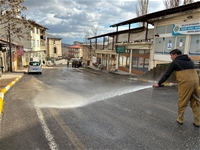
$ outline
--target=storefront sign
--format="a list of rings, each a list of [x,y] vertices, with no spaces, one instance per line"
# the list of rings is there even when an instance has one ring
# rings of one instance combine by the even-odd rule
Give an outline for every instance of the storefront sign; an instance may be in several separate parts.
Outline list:
[[[173,36],[181,35],[190,34],[200,34],[200,22],[189,22],[191,23],[177,24],[173,24],[172,33]]]
[[[116,53],[125,53],[125,51],[126,47],[124,46],[116,46]]]

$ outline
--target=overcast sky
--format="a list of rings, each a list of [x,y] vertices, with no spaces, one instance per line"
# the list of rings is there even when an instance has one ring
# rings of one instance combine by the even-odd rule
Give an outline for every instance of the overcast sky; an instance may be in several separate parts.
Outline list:
[[[97,35],[103,34],[116,31],[116,28],[109,27],[110,25],[134,18],[136,17],[135,11],[135,7],[138,0],[68,0],[24,0],[23,5],[27,7],[27,10],[22,12],[23,15],[26,15],[26,18],[33,20],[37,23],[48,28],[47,33],[54,35],[58,37],[62,38],[62,43],[71,44],[75,41],[84,42],[84,30],[88,30],[90,33],[90,37],[94,36],[91,29],[91,25],[95,25],[98,26]],[[163,0],[149,0],[149,5],[148,12],[150,13],[165,9],[164,8]]]

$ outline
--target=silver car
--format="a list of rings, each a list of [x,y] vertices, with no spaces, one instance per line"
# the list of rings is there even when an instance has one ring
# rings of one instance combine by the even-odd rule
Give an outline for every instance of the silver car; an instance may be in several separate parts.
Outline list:
[[[42,66],[40,62],[38,61],[31,61],[30,63],[29,61],[28,70],[28,74],[31,73],[38,73],[42,74]]]

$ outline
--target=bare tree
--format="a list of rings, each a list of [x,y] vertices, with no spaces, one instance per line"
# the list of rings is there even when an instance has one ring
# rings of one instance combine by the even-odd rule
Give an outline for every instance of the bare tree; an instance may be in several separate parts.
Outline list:
[[[96,35],[97,37],[98,26],[99,25],[91,25],[91,29],[95,37]]]
[[[136,15],[139,17],[140,16],[146,15],[148,12],[148,8],[149,0],[137,0],[137,5],[135,7],[136,11]],[[145,26],[145,25],[144,21],[143,24],[139,23],[139,26],[143,26],[141,25]]]
[[[180,0],[163,0],[164,5],[166,9],[177,7],[180,5]]]
[[[166,9],[177,7],[181,5],[181,0],[163,0],[164,5]],[[183,0],[183,5],[189,4],[194,2],[194,0]]]
[[[184,0],[183,3],[184,5],[189,4],[194,2],[194,0]]]
[[[87,31],[85,28],[84,33],[84,42],[85,44],[89,44],[89,40],[87,39],[90,37],[90,33],[88,29]]]
[[[22,11],[26,10],[26,6],[22,6],[22,2],[23,4],[24,0],[0,0],[0,32],[0,36],[6,38],[8,42],[9,50],[9,57],[10,61],[9,65],[9,69],[12,73],[12,58],[11,43],[19,40],[23,38],[31,39],[30,38],[30,30],[34,29],[33,28],[29,21],[24,17],[20,18],[20,15]]]

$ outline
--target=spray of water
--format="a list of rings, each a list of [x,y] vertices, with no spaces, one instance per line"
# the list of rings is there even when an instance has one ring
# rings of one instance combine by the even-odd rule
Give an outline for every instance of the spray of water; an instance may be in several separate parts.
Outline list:
[[[35,104],[37,107],[41,107],[50,108],[48,107],[57,108],[71,108],[82,107],[89,104],[94,103],[98,101],[102,101],[107,99],[110,98],[137,91],[153,87],[151,86],[132,86],[130,87],[125,87],[112,90],[98,94],[95,95],[91,97],[84,97],[75,93],[73,93],[58,89],[51,89],[46,90],[35,97]]]

